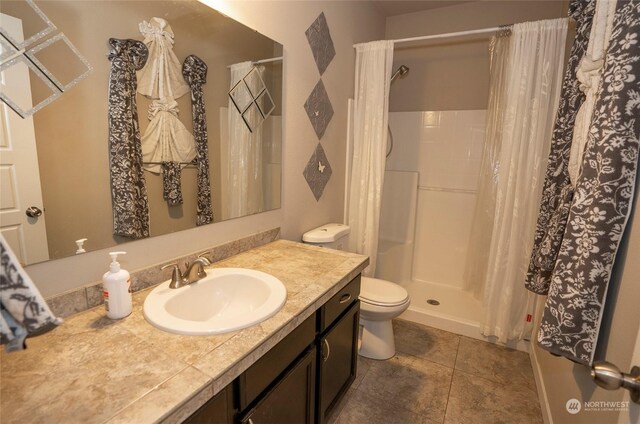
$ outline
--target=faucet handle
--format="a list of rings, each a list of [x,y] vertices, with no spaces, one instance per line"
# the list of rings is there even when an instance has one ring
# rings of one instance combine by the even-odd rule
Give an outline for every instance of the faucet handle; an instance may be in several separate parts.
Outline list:
[[[204,259],[206,262],[205,266],[207,266],[211,265],[211,261],[207,255],[211,252],[209,252],[208,251],[200,254],[198,256],[199,259]]]
[[[184,282],[184,278],[177,263],[173,263],[167,264],[161,267],[161,270],[163,270],[170,267],[173,267],[171,282],[169,286],[171,288],[178,288],[182,286]]]
[[[162,269],[160,270],[168,269],[166,268],[173,267],[178,267],[178,264],[175,262],[167,264],[166,264],[160,268]]]

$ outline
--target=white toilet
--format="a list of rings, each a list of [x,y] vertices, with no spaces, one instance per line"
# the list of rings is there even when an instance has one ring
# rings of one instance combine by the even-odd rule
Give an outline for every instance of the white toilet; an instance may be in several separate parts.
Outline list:
[[[369,358],[381,360],[391,358],[395,353],[395,344],[392,323],[392,319],[398,316],[408,308],[410,304],[409,294],[404,288],[397,284],[387,281],[374,278],[362,277],[361,284],[361,290],[359,298],[361,302],[360,317],[361,332],[359,354]],[[341,250],[346,250],[348,246],[348,236],[351,229],[345,224],[328,224],[307,232],[303,236],[303,242],[323,247]]]

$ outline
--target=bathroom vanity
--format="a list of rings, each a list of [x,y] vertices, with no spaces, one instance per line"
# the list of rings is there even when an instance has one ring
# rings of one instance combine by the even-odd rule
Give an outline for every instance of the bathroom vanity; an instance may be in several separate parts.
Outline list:
[[[150,325],[142,315],[142,305],[150,290],[134,293],[134,312],[120,322],[107,319],[101,307],[72,316],[60,327],[42,336],[27,340],[28,350],[10,354],[0,353],[0,418],[3,423],[24,422],[106,422],[110,423],[181,422],[202,423],[323,422],[355,378],[356,370],[360,274],[369,260],[360,255],[279,240],[215,263],[212,267],[235,267],[259,270],[273,275],[282,281],[287,290],[287,301],[278,313],[257,325],[235,332],[211,336],[186,336],[165,332]]]
[[[355,378],[357,369],[357,352],[359,305],[360,276],[358,275],[314,314],[308,318],[234,381],[187,419],[186,423],[250,423],[274,422],[279,423],[323,423],[346,392]]]

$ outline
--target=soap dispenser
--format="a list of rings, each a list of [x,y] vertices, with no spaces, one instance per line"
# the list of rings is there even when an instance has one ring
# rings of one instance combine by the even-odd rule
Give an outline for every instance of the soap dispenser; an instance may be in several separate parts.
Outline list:
[[[85,238],[81,238],[83,239],[76,240],[75,243],[77,245],[77,249],[75,253],[78,254],[85,253],[86,251],[84,248],[84,242],[85,242],[89,239]]]
[[[110,270],[103,275],[103,294],[106,310],[107,317],[113,319],[121,319],[132,313],[132,299],[130,287],[130,274],[125,270],[121,269],[117,259],[118,255],[126,254],[126,252],[119,251],[108,253],[111,257],[112,261],[110,265]]]

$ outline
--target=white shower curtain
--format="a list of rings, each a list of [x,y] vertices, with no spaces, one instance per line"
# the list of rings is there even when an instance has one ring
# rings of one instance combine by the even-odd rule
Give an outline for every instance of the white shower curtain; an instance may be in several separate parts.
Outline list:
[[[264,208],[262,190],[263,177],[262,166],[262,126],[253,129],[253,133],[249,131],[241,115],[233,104],[230,98],[227,109],[228,117],[228,136],[221,139],[221,151],[225,157],[221,158],[227,163],[223,168],[222,184],[223,196],[223,219],[233,218],[261,212]],[[230,69],[230,89],[234,86],[254,68],[252,62],[248,61],[232,65]],[[263,77],[264,67],[258,67],[259,72]]]
[[[560,92],[567,25],[567,19],[555,19],[513,25],[510,41],[505,79],[501,87],[491,87],[498,90],[505,111],[498,131],[501,135],[497,164],[497,178],[495,189],[495,207],[493,217],[493,229],[489,246],[473,246],[471,250],[481,251],[488,248],[489,252],[485,278],[476,283],[484,284],[482,332],[485,336],[495,336],[502,342],[512,339],[526,337],[532,328],[527,322],[527,315],[532,308],[533,297],[523,286],[531,251],[552,129]]]
[[[484,295],[484,281],[486,276],[489,256],[489,248],[493,232],[493,226],[496,202],[499,156],[504,125],[505,109],[504,104],[506,97],[501,89],[506,83],[511,35],[511,30],[506,28],[500,30],[491,40],[489,51],[490,55],[490,90],[487,110],[485,138],[477,189],[476,202],[469,241],[471,248],[468,253],[463,276],[463,288],[473,294],[478,300],[482,300]],[[484,245],[486,248],[477,248]]]
[[[356,54],[353,153],[349,192],[348,224],[351,228],[350,243],[350,250],[361,254],[368,255],[370,259],[370,266],[364,271],[364,275],[373,276],[375,272],[381,200],[384,177],[390,80],[393,57],[393,41],[377,41],[356,45]]]

